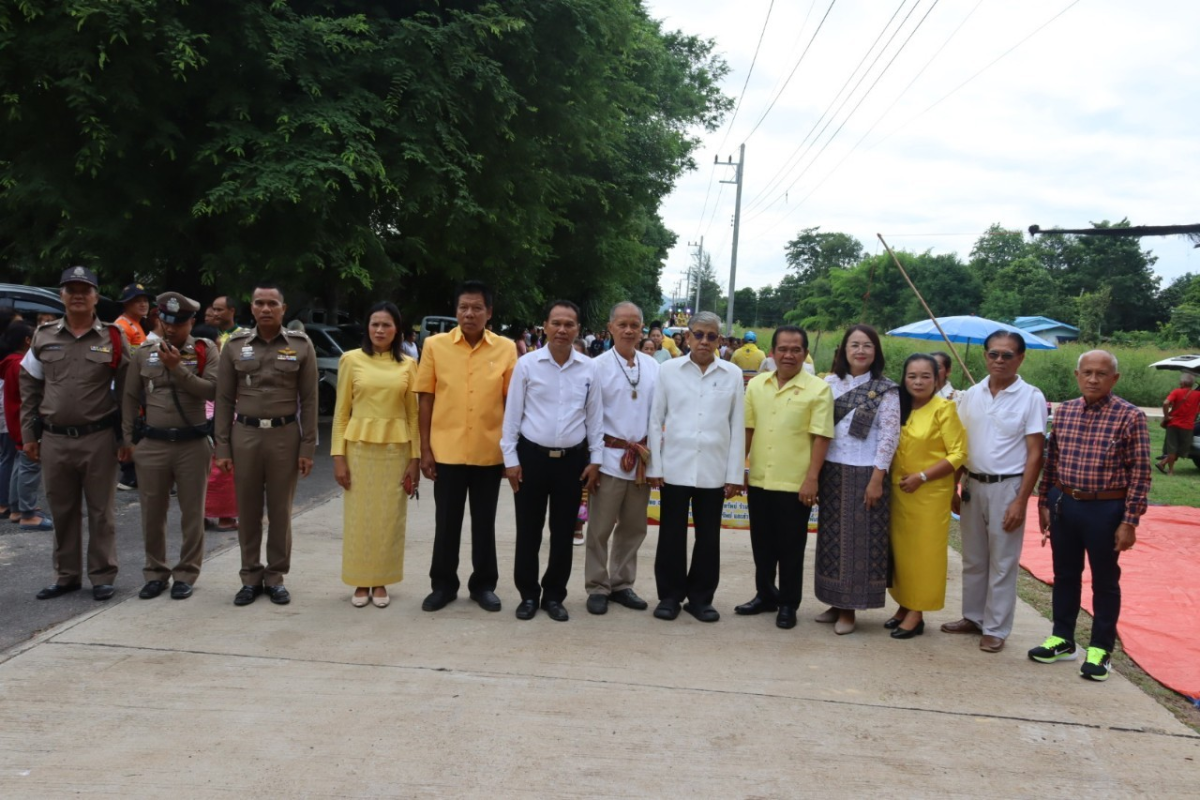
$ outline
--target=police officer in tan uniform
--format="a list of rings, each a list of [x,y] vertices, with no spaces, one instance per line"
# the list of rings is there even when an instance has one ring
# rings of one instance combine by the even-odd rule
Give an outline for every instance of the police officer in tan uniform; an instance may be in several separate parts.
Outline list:
[[[239,517],[238,532],[242,555],[242,587],[234,598],[235,605],[248,605],[265,591],[274,604],[287,604],[291,597],[282,582],[290,567],[291,535],[291,512],[297,477],[310,474],[317,441],[317,370],[315,350],[304,332],[283,329],[282,322],[286,307],[281,290],[271,285],[261,285],[253,292],[251,306],[257,327],[233,334],[222,349],[219,364],[215,418],[216,466],[227,471],[237,466],[236,492]],[[268,518],[267,563],[264,569],[261,556],[264,492]]]
[[[166,339],[146,344],[134,351],[126,381],[122,409],[123,438],[134,446],[134,458],[138,471],[146,560],[143,575],[147,582],[138,595],[146,600],[159,596],[174,577],[171,595],[175,600],[190,597],[199,574],[204,552],[203,514],[211,454],[211,424],[207,421],[205,401],[215,399],[218,351],[214,342],[190,336],[199,303],[176,292],[166,292],[155,298]],[[167,516],[172,485],[177,487],[182,533],[180,559],[173,569],[167,563]]]
[[[114,582],[118,571],[114,509],[118,459],[129,459],[128,448],[120,445],[120,397],[130,360],[130,349],[120,329],[95,317],[99,284],[94,272],[78,265],[62,272],[59,294],[65,307],[65,318],[39,326],[21,365],[21,421],[25,455],[43,465],[44,486],[55,523],[54,583],[38,592],[37,599],[52,599],[81,588],[83,549],[82,517],[86,500],[89,532],[87,568],[95,600],[109,600],[114,594]]]

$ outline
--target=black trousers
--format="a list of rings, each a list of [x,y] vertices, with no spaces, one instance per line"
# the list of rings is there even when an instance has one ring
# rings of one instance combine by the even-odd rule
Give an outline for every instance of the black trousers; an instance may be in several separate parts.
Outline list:
[[[1119,553],[1115,551],[1115,532],[1124,517],[1125,500],[1095,501],[1075,501],[1054,487],[1048,494],[1047,498],[1051,512],[1051,540],[1054,575],[1052,599],[1054,635],[1074,642],[1076,622],[1081,606],[1082,576],[1085,553],[1091,570],[1094,619],[1090,646],[1112,652],[1115,645],[1117,624],[1121,605]]]
[[[778,604],[796,609],[801,603],[804,559],[807,540],[810,507],[800,502],[798,492],[769,490],[751,486],[748,492],[750,524],[750,536],[755,567],[756,589],[758,596],[766,600],[777,599]],[[778,587],[776,591],[776,577],[778,573]]]
[[[571,574],[573,553],[573,535],[583,490],[580,476],[589,464],[589,453],[586,447],[567,452],[562,457],[554,458],[522,438],[516,448],[524,479],[514,497],[516,510],[516,548],[514,566],[514,580],[522,600],[563,601],[567,594],[567,584]],[[549,506],[549,554],[547,566],[539,584],[539,554]]]
[[[458,571],[462,524],[469,497],[471,517],[471,547],[473,571],[468,582],[469,592],[494,591],[498,582],[495,523],[500,484],[503,477],[503,465],[481,466],[447,464],[437,463],[437,479],[434,483],[435,515],[435,536],[430,576],[432,589],[456,593],[460,586]]]
[[[661,490],[660,525],[655,561],[655,575],[659,600],[685,601],[700,605],[712,604],[719,580],[720,554],[719,542],[721,515],[724,502],[724,488],[709,489],[664,484]],[[690,570],[688,566],[687,543],[689,503],[691,507],[695,535]]]

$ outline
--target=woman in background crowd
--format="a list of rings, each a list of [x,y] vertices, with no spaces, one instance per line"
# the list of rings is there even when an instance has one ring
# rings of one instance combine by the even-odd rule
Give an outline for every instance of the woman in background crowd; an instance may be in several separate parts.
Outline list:
[[[955,488],[955,471],[965,462],[967,445],[965,430],[957,415],[956,404],[935,394],[940,367],[934,357],[915,353],[906,360],[899,394],[902,426],[900,440],[892,465],[890,477],[894,487],[891,502],[890,532],[894,575],[889,592],[901,607],[885,624],[893,638],[904,639],[924,634],[923,612],[940,610],[944,607],[947,576],[947,552],[951,502]]]
[[[877,332],[869,325],[856,325],[848,329],[835,356],[832,373],[826,378],[834,394],[835,437],[831,443],[819,483],[819,520],[815,572],[816,597],[830,606],[815,621],[835,624],[835,632],[841,635],[855,631],[855,610],[880,608],[884,605],[889,573],[889,507],[890,487],[885,479],[900,439],[900,407],[897,384],[884,377],[884,357]]]
[[[335,479],[345,489],[342,581],[356,588],[350,600],[355,607],[363,607],[369,602],[383,609],[390,601],[386,586],[402,581],[408,497],[415,492],[420,479],[419,454],[418,401],[414,390],[417,374],[416,362],[402,354],[402,317],[395,305],[385,301],[370,307],[362,348],[344,353],[339,360],[337,396],[331,440]]]
[[[658,350],[658,347],[652,338],[647,337],[641,340],[638,345],[638,349],[642,352],[652,357],[654,357]]]
[[[952,385],[949,380],[952,364],[950,355],[942,351],[937,351],[930,354],[935,360],[939,368],[938,370],[936,394],[939,396],[948,400],[953,400],[957,392]]]

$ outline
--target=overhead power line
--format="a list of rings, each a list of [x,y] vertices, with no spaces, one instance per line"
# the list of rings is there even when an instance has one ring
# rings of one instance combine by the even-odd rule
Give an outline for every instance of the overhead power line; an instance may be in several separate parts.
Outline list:
[[[774,0],[770,0],[770,2],[754,54],[741,91],[738,97],[732,117],[726,129],[725,136],[716,149],[718,153],[722,151],[731,133],[752,75],[773,10]]]

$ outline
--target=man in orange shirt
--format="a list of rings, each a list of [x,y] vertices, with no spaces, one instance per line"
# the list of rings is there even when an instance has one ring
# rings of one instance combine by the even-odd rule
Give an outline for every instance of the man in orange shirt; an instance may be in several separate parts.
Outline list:
[[[117,300],[124,305],[124,311],[115,321],[125,334],[131,348],[135,348],[143,344],[146,339],[146,335],[142,328],[141,323],[148,316],[150,305],[151,294],[141,283],[131,283],[124,288],[121,295]]]
[[[435,511],[435,537],[430,574],[432,591],[421,605],[424,611],[437,611],[456,598],[460,583],[457,572],[464,510],[470,496],[473,570],[467,586],[472,599],[486,611],[499,612],[502,604],[495,593],[498,577],[495,535],[495,521],[500,483],[504,469],[500,444],[506,396],[517,358],[514,342],[487,329],[493,307],[493,292],[480,281],[467,281],[457,288],[455,302],[458,327],[425,340],[417,378],[422,473],[434,483]]]

